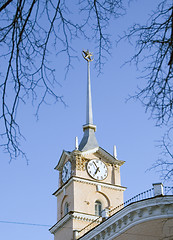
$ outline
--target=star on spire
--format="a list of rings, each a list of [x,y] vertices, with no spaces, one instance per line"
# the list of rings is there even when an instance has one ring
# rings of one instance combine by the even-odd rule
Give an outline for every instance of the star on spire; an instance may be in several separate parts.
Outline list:
[[[82,56],[85,57],[83,58],[89,62],[94,60],[94,58],[90,58],[94,55],[88,51],[90,50],[85,51],[87,50],[83,50],[82,52]]]
[[[88,74],[87,79],[87,89],[86,114],[86,123],[83,127],[84,134],[79,146],[79,150],[82,151],[86,151],[92,149],[93,149],[99,146],[97,142],[95,134],[96,128],[96,127],[93,123],[92,104],[91,90],[90,73],[90,62],[93,61],[93,57],[92,59],[93,54],[88,51],[90,50],[83,50],[82,53],[82,55],[87,62],[87,70]]]

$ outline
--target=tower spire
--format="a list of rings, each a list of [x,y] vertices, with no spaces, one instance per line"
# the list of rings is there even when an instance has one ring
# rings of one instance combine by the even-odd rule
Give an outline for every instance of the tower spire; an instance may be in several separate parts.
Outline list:
[[[87,60],[88,71],[87,76],[87,82],[88,80],[87,89],[87,100],[86,115],[86,124],[93,124],[93,119],[92,108],[92,104],[91,89],[90,74],[90,61],[91,61],[93,60],[88,61],[90,60]]]
[[[92,104],[91,90],[90,71],[90,62],[93,61],[93,54],[88,51],[90,50],[84,50],[82,53],[82,54],[84,58],[87,62],[87,90],[86,109],[86,123],[83,127],[84,135],[81,142],[79,146],[79,150],[81,151],[85,151],[99,146],[98,145],[95,135],[96,127],[97,126],[93,125],[93,121]]]

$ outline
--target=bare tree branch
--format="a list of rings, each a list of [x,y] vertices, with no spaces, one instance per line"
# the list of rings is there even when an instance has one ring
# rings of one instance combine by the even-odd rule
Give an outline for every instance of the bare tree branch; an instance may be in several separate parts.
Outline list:
[[[58,94],[58,88],[54,87],[59,84],[58,80],[55,76],[55,70],[52,66],[51,59],[53,56],[60,57],[60,54],[64,54],[67,59],[66,74],[72,66],[75,57],[75,52],[72,46],[72,41],[77,38],[82,37],[95,42],[95,46],[98,51],[95,59],[100,72],[106,57],[110,52],[111,44],[110,37],[107,33],[107,29],[111,17],[118,17],[124,13],[122,0],[111,1],[113,0],[79,0],[78,4],[75,4],[75,11],[78,15],[78,19],[69,11],[73,2],[65,0],[59,0],[55,2],[51,0],[33,0],[29,1],[23,0],[16,0],[12,1],[3,1],[0,5],[0,58],[4,66],[1,70],[0,75],[0,94],[1,98],[0,119],[0,132],[1,140],[0,145],[10,156],[11,160],[20,156],[27,158],[20,145],[20,139],[23,137],[20,131],[20,127],[17,120],[17,110],[20,109],[21,103],[27,103],[30,99],[32,103],[37,105],[36,116],[38,117],[39,110],[42,104],[48,104],[54,102],[61,102],[65,104],[62,96]]]
[[[170,124],[172,127],[173,110],[173,2],[168,0],[160,0],[156,10],[153,11],[145,25],[135,24],[127,30],[119,40],[125,39],[133,44],[134,42],[136,52],[128,62],[134,62],[138,69],[142,68],[142,72],[141,76],[142,80],[142,86],[138,88],[134,96],[130,96],[130,98],[139,100],[145,108],[146,112],[149,112],[151,117],[156,121],[156,126],[166,125],[169,129],[160,142],[159,147],[162,150],[159,158],[151,168],[160,172],[163,180],[173,180],[173,164],[172,135],[171,137],[172,128],[169,128]]]
[[[171,127],[165,134],[160,142],[160,143],[158,146],[161,150],[159,159],[154,163],[150,170],[153,169],[158,171],[161,175],[162,180],[165,181],[173,181],[173,161],[172,146],[173,148],[172,141],[172,134],[173,128]]]
[[[13,0],[9,0],[5,2],[0,8],[0,12],[8,6],[12,1]]]
[[[157,10],[154,11],[146,25],[142,25],[136,24],[132,27],[129,30],[123,37],[130,41],[134,39],[136,40],[136,53],[130,61],[135,61],[136,64],[141,66],[143,70],[143,74],[142,78],[146,79],[144,87],[138,88],[137,93],[133,97],[138,99],[145,105],[146,111],[150,112],[152,117],[156,120],[156,125],[168,124],[173,116],[173,68],[172,56],[173,52],[173,6],[171,1],[166,0],[162,0],[158,6]]]

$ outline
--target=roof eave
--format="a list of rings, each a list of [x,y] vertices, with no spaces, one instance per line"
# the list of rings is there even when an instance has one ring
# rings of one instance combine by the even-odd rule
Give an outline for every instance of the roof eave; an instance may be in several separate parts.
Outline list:
[[[69,152],[68,152],[64,150],[63,151],[60,158],[58,163],[54,169],[56,170],[60,170],[62,167],[66,157],[68,156],[69,158],[70,156]]]

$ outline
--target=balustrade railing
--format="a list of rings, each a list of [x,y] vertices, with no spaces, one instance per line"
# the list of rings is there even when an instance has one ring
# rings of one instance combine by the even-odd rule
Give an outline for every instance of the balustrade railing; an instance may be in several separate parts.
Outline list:
[[[164,193],[164,195],[173,195],[173,187],[165,186],[163,187]]]
[[[152,188],[139,194],[131,198],[120,205],[111,210],[110,210],[108,215],[109,217],[113,215],[120,210],[125,207],[135,202],[141,201],[142,200],[149,199],[154,197],[154,188]],[[103,218],[101,217],[99,217],[97,218],[85,227],[78,232],[79,233],[78,236],[79,236],[78,238],[82,236],[89,231],[98,225],[103,221]],[[164,186],[163,189],[163,195],[173,195],[173,187],[168,187]]]

